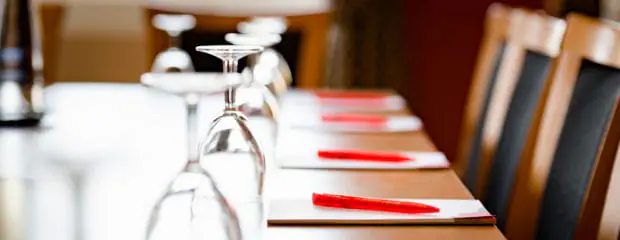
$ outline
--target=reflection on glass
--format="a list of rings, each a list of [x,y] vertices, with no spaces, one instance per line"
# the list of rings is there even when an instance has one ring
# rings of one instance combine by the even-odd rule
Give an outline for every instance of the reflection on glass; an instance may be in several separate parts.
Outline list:
[[[151,71],[160,73],[167,72],[194,72],[194,68],[189,54],[180,48],[180,36],[182,32],[192,29],[195,25],[195,18],[190,15],[178,15],[158,14],[153,19],[153,25],[157,28],[166,32],[169,37],[169,48],[157,55],[152,66]]]
[[[236,101],[236,95],[237,87],[230,87],[225,93],[225,110],[212,123],[205,138],[203,138],[199,148],[201,153],[200,160],[202,166],[210,173],[224,195],[238,215],[242,232],[245,239],[257,239],[261,237],[264,226],[262,194],[263,179],[265,168],[265,159],[262,149],[247,125],[247,118],[238,108]],[[229,74],[237,74],[237,68],[238,60],[248,55],[260,52],[264,48],[256,46],[215,45],[217,46],[198,46],[197,50],[217,57],[223,61],[224,73]]]

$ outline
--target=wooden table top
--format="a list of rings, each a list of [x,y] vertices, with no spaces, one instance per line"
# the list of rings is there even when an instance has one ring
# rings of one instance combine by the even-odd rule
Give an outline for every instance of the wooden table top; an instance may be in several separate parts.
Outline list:
[[[0,129],[0,229],[11,226],[14,232],[24,228],[35,235],[31,239],[44,239],[52,235],[59,239],[71,239],[72,212],[76,211],[74,201],[77,196],[83,199],[82,216],[85,228],[84,240],[105,239],[125,240],[142,239],[147,216],[155,199],[166,184],[182,167],[185,155],[184,110],[182,102],[179,98],[160,93],[132,84],[57,84],[47,89],[48,114],[40,129]],[[285,196],[307,196],[313,192],[331,192],[369,196],[401,198],[453,198],[472,199],[471,195],[451,170],[403,171],[302,170],[276,168],[272,158],[268,163],[265,187],[266,198]],[[505,239],[495,226],[268,226],[265,239],[362,239]],[[292,151],[300,145],[288,139],[303,140],[304,146],[360,148],[371,150],[404,150],[435,151],[435,147],[424,132],[388,134],[339,134],[287,129],[280,129],[279,148]],[[207,96],[201,104],[199,111],[201,133],[223,106],[222,96]],[[283,111],[298,111],[302,114],[313,114],[301,107],[283,109]],[[265,131],[265,120],[251,120],[251,125],[263,126],[260,131]],[[2,226],[6,217],[11,217],[12,225]],[[16,218],[10,216],[31,216],[31,218]],[[9,201],[17,196],[19,201]]]

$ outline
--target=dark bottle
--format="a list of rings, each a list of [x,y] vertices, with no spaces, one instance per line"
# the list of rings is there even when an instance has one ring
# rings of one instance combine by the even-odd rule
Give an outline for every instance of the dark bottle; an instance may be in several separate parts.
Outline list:
[[[37,26],[38,22],[30,0],[0,0],[0,100],[0,126],[34,126],[38,124],[42,116],[43,100],[43,64]]]

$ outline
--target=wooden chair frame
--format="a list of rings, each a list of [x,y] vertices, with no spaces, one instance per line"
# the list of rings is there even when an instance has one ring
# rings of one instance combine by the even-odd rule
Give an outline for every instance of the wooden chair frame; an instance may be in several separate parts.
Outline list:
[[[324,64],[327,51],[328,32],[330,27],[331,19],[331,13],[326,12],[303,15],[286,16],[289,30],[302,32],[302,36],[297,71],[295,78],[298,88],[311,89],[318,88],[323,85],[323,81],[325,68]],[[157,53],[164,50],[168,45],[168,40],[164,33],[154,28],[151,23],[151,19],[158,14],[192,14],[196,19],[196,25],[195,29],[207,31],[225,31],[236,32],[238,22],[247,20],[255,15],[247,16],[224,16],[172,9],[151,6],[144,8],[145,23],[147,31],[148,64],[149,68],[154,60]]]
[[[482,110],[488,84],[495,64],[495,60],[499,49],[502,43],[506,41],[508,33],[509,19],[510,8],[502,4],[495,3],[489,7],[486,14],[484,35],[482,39],[477,61],[465,109],[459,140],[459,147],[455,161],[454,170],[462,179],[466,174],[475,134]]]
[[[512,239],[534,239],[536,232],[541,200],[548,177],[549,172],[570,101],[579,72],[582,60],[586,59],[599,64],[620,68],[620,32],[620,28],[577,14],[568,15],[566,34],[563,41],[560,55],[553,62],[550,76],[546,83],[543,99],[537,108],[537,113],[521,158],[514,189],[508,211],[505,233]],[[575,235],[575,239],[595,239],[600,219],[606,192],[620,138],[620,111],[617,106],[614,111],[614,115],[601,144],[592,173],[591,181],[584,200],[581,214]]]
[[[602,216],[601,217],[599,230],[597,238],[603,240],[617,240],[620,236],[619,237],[620,229],[620,205],[616,204],[620,201],[620,144],[615,156],[614,164],[610,179],[606,198]]]
[[[497,78],[490,101],[487,117],[483,123],[484,128],[482,134],[480,156],[478,168],[478,180],[474,192],[478,198],[484,198],[488,183],[488,178],[493,159],[499,143],[508,110],[516,85],[519,80],[527,52],[532,51],[554,58],[558,55],[566,24],[563,20],[540,13],[522,9],[513,9],[510,14],[510,25],[504,53]]]

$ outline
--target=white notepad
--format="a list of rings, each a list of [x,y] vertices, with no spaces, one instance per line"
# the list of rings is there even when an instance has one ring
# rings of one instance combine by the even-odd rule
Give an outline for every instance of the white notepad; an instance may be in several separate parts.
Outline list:
[[[369,169],[389,170],[410,169],[442,169],[449,168],[450,164],[445,155],[440,152],[404,152],[400,154],[406,155],[414,159],[413,161],[395,162],[365,161],[347,160],[322,159],[318,157],[316,151],[312,152],[308,151],[309,152],[297,153],[284,153],[277,157],[279,166],[283,168],[304,169]]]
[[[321,121],[320,117],[307,119],[294,119],[286,123],[291,127],[296,128],[308,129],[333,132],[357,132],[366,133],[389,132],[401,132],[418,131],[423,127],[422,122],[418,117],[412,116],[392,116],[387,118],[387,122],[383,125],[377,125],[360,122],[350,122],[346,123],[342,122],[325,122]]]
[[[321,98],[315,97],[314,101],[320,104],[320,106],[324,108],[343,109],[353,110],[360,111],[393,111],[400,110],[405,108],[405,101],[399,96],[387,96],[384,98],[379,100],[375,99],[356,99],[352,98],[348,99],[332,98]]]
[[[337,110],[345,110],[361,112],[393,111],[401,110],[406,108],[406,102],[400,95],[387,95],[381,98],[340,98],[318,97],[313,92],[299,91],[295,91],[295,92],[286,96],[286,102],[295,105],[307,105],[316,106],[322,109]]]
[[[461,224],[466,225],[477,224],[488,225],[495,224],[495,218],[484,207],[481,202],[477,200],[443,199],[395,199],[393,200],[414,201],[420,203],[426,204],[440,208],[440,213],[414,214],[406,214],[349,209],[345,209],[314,206],[310,195],[307,199],[277,199],[271,200],[269,204],[268,219],[269,224],[353,224],[425,224]]]

